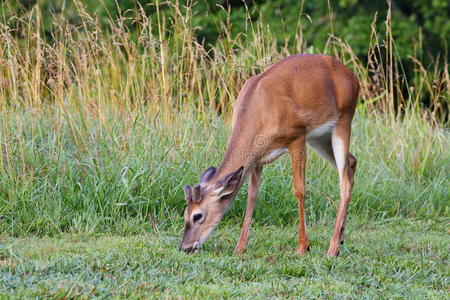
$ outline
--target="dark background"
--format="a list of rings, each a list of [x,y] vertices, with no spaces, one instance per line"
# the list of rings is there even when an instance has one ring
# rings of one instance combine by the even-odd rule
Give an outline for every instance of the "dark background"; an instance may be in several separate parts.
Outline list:
[[[281,0],[217,0],[209,1],[203,0],[191,1],[181,0],[176,2],[182,5],[191,5],[194,13],[193,25],[198,26],[197,33],[198,39],[206,45],[215,43],[221,35],[220,22],[225,22],[227,14],[226,10],[230,10],[233,35],[241,32],[247,15],[244,10],[249,9],[254,20],[261,18],[270,25],[271,31],[281,38],[278,43],[283,44],[285,34],[296,33],[300,12],[305,42],[315,48],[322,49],[331,31],[331,23],[333,27],[333,32],[351,45],[352,49],[361,57],[367,54],[371,31],[371,24],[376,16],[376,29],[381,31],[384,27],[388,6],[386,1],[378,0],[319,0],[315,1]],[[426,61],[432,57],[446,54],[450,32],[450,20],[449,13],[450,5],[448,0],[394,0],[392,4],[392,28],[398,54],[402,59],[413,52],[412,45],[422,42],[420,53],[414,53],[420,59]],[[83,0],[78,2],[98,17],[102,25],[107,30],[109,20],[118,18],[119,13],[123,16],[133,16],[139,1],[148,16],[156,12],[156,3],[160,3],[160,9],[167,12],[171,8],[162,1],[113,0],[93,1]],[[10,11],[11,16],[15,13],[26,14],[38,1],[43,17],[45,30],[50,33],[52,26],[51,15],[61,15],[75,24],[80,22],[75,2],[71,0],[20,0],[7,3],[16,12]],[[134,26],[130,19],[130,29]]]

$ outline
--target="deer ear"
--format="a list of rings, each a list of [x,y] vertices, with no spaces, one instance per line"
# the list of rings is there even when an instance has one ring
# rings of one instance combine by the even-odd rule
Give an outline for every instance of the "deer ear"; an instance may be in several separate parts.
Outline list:
[[[209,167],[203,174],[200,179],[200,182],[203,183],[207,182],[213,177],[216,172],[216,168],[214,167]]]
[[[192,201],[192,187],[189,185],[185,185],[183,191],[184,189],[185,199],[188,202]]]
[[[218,194],[222,197],[230,194],[234,192],[239,185],[243,172],[243,166],[237,170],[221,178],[216,184],[216,189],[218,190]]]

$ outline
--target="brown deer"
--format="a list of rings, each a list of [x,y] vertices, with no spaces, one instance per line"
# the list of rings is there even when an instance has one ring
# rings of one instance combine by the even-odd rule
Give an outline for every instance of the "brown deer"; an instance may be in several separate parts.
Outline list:
[[[309,243],[306,230],[304,200],[305,196],[305,181],[306,147],[307,143],[321,156],[337,169],[340,182],[340,198],[334,231],[327,254],[329,256],[338,256],[339,245],[343,243],[344,226],[353,183],[357,160],[349,151],[351,128],[351,124],[358,98],[359,86],[357,77],[340,62],[333,57],[322,55],[299,54],[282,59],[260,74],[250,77],[241,89],[234,107],[232,121],[232,132],[228,143],[228,147],[221,166],[217,169],[213,167],[208,168],[200,178],[200,183],[193,186],[186,185],[184,189],[187,206],[184,214],[185,226],[181,247],[184,251],[191,252],[199,248],[211,234],[232,202],[246,178],[250,176],[246,211],[240,237],[235,249],[235,253],[240,253],[246,250],[253,211],[258,192],[263,165],[272,162],[287,151],[291,157],[293,190],[298,201],[299,223],[299,238],[297,252],[301,255],[309,251]]]

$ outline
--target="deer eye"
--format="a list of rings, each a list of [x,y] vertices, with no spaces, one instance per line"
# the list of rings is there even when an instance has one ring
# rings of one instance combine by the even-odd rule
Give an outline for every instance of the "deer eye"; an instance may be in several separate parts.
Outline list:
[[[194,215],[193,218],[193,222],[196,223],[201,219],[202,219],[202,214],[200,213],[198,213]]]

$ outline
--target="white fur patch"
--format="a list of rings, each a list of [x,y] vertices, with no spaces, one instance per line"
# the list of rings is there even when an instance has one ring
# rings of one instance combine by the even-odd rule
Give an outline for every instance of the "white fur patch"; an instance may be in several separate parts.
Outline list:
[[[337,168],[340,175],[342,176],[345,165],[345,156],[346,156],[344,144],[343,140],[337,135],[333,132],[332,139],[332,145],[336,163]]]
[[[287,148],[280,148],[271,151],[261,158],[260,163],[261,164],[267,164],[272,162],[282,155],[286,153],[287,153]]]
[[[307,138],[313,138],[322,136],[327,135],[330,133],[335,126],[337,122],[337,120],[331,120],[333,121],[329,121],[313,129],[307,134]]]

